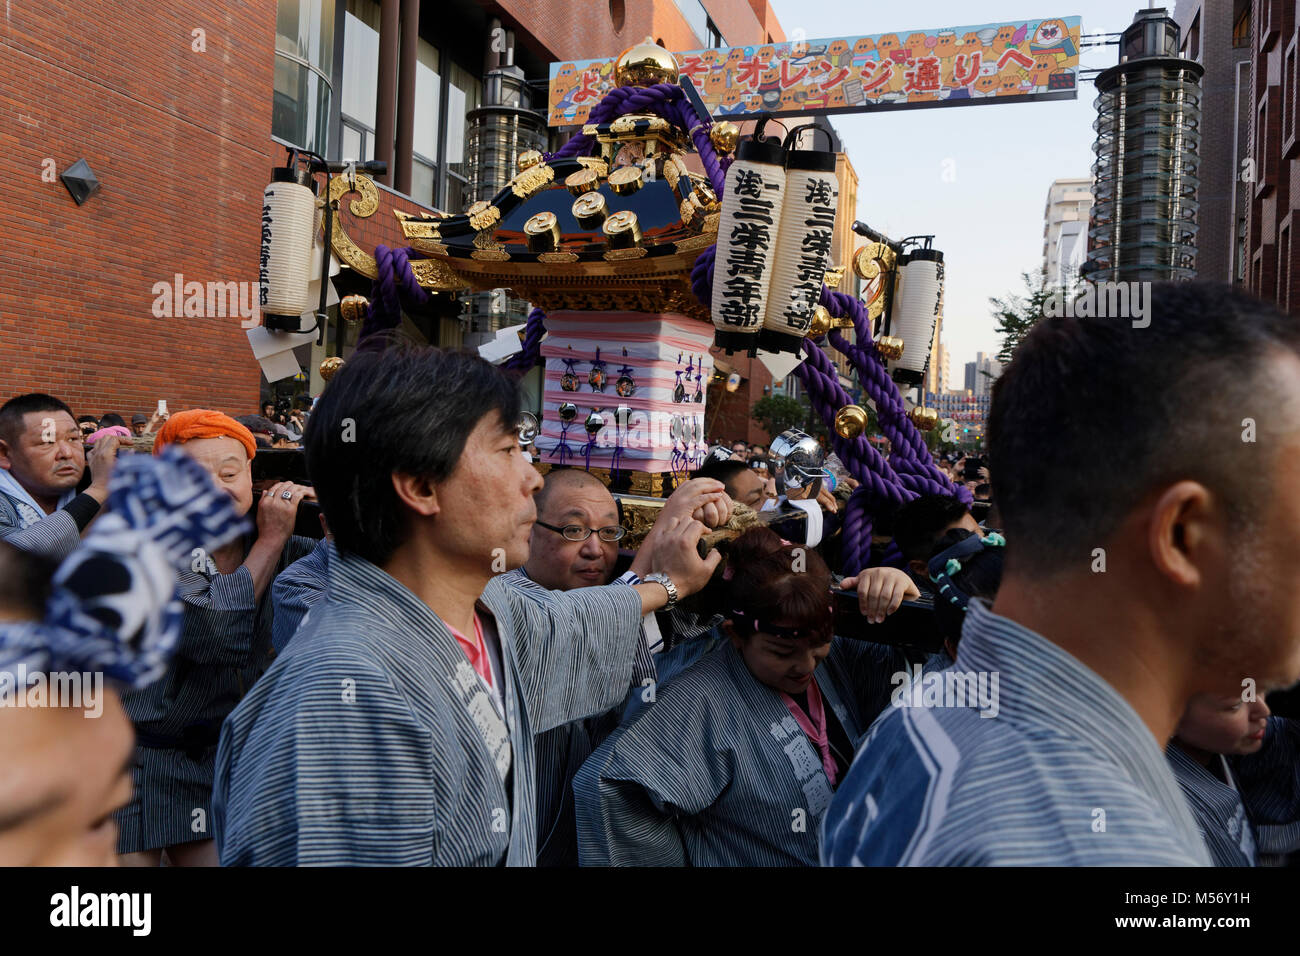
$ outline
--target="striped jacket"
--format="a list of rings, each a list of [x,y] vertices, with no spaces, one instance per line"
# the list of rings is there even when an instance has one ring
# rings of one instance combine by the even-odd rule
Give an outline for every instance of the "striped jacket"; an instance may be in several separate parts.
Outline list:
[[[736,648],[724,641],[679,674],[638,717],[615,732],[582,767],[574,781],[581,865],[816,866],[818,861],[818,823],[833,793],[815,746],[801,730],[777,692],[753,678]],[[851,742],[860,738],[889,700],[893,675],[906,672],[907,660],[899,649],[838,637],[814,676],[827,706],[832,709]]]
[[[330,552],[333,546],[327,539],[323,539],[310,553],[291,564],[276,577],[271,587],[273,610],[272,645],[276,653],[282,652],[312,607],[323,601],[327,589]]]
[[[634,675],[633,660],[640,637],[640,597],[633,588],[609,587],[529,594],[495,577],[485,588],[477,608],[484,629],[500,638],[504,713],[499,710],[445,624],[414,594],[368,560],[337,552],[331,560],[328,598],[312,612],[284,652],[224,724],[217,760],[213,808],[219,854],[224,865],[532,865],[537,851],[533,735],[608,708],[622,700]]]
[[[989,719],[972,707],[894,707],[873,726],[824,820],[822,863],[833,865],[1208,865],[1211,859],[1162,750],[1130,705],[1108,684],[1072,656],[1034,632],[993,613],[977,598],[968,612],[955,665],[941,675],[963,672],[999,676],[997,714]]]
[[[131,803],[118,812],[120,854],[211,838],[211,795],[216,744],[222,722],[270,665],[273,615],[269,588],[256,600],[251,574],[243,566],[228,574],[219,574],[210,566],[198,572],[189,567],[178,573],[177,589],[184,606],[183,630],[166,673],[151,685],[123,696],[122,705],[135,726],[139,743],[133,773],[134,791]],[[285,545],[277,566],[281,570],[313,548],[315,540],[293,535]]]
[[[1215,775],[1172,742],[1167,749],[1168,760],[1182,788],[1216,866],[1246,866],[1278,864],[1300,848],[1300,722],[1272,716],[1267,723],[1264,745],[1254,754],[1220,758],[1228,782]]]
[[[74,551],[81,541],[80,530],[73,516],[61,507],[75,496],[70,492],[64,496],[59,508],[35,523],[24,528],[21,515],[15,502],[6,494],[0,491],[0,538],[12,545],[25,551],[41,555],[55,561],[60,561]]]

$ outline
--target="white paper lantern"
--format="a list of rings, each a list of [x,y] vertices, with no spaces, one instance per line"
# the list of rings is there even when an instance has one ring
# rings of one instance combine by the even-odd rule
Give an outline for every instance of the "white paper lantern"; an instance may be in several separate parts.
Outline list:
[[[921,382],[931,349],[935,327],[942,314],[944,266],[942,251],[931,249],[917,249],[902,255],[897,260],[897,285],[891,312],[890,335],[903,340],[904,350],[900,358],[889,363],[889,369],[895,381],[913,385]]]
[[[716,330],[715,344],[730,354],[741,350],[756,355],[758,334],[764,324],[768,294],[782,214],[786,154],[777,141],[751,138],[740,145],[736,158],[728,170],[721,208],[714,273],[711,317]]]
[[[283,317],[296,329],[299,316],[311,306],[310,285],[312,278],[313,229],[316,223],[316,196],[311,189],[292,180],[292,171],[281,168],[275,170],[275,180],[265,189],[263,201],[260,265],[260,305],[264,317]]]
[[[781,224],[775,253],[766,313],[759,341],[760,348],[770,352],[798,352],[811,325],[813,310],[818,304],[826,270],[829,266],[838,201],[838,184],[835,176],[836,154],[830,151],[793,150],[788,155]]]

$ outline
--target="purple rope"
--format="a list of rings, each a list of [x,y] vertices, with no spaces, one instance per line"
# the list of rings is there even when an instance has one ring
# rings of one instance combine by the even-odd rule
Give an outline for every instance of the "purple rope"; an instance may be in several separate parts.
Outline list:
[[[704,250],[697,258],[692,268],[690,280],[693,293],[698,301],[706,308],[711,308],[712,302],[712,285],[714,262],[716,255],[716,243]]]
[[[365,340],[396,327],[400,324],[401,309],[403,305],[412,311],[428,305],[431,295],[419,285],[409,265],[414,249],[393,249],[381,244],[375,250],[377,274],[372,286],[369,306],[358,337],[358,348],[368,348],[372,345]]]
[[[674,84],[661,83],[648,87],[617,87],[610,90],[590,112],[586,124],[603,124],[628,113],[639,112],[653,113],[689,132],[714,191],[721,198],[725,183],[725,173],[731,158],[723,159],[718,156],[709,136],[712,120],[707,116],[700,116],[680,87]],[[595,137],[580,133],[573,137],[558,150],[546,157],[548,161],[589,154],[595,145]]]
[[[514,373],[525,374],[540,362],[540,345],[546,331],[544,323],[545,314],[541,308],[534,308],[529,313],[526,324],[522,351],[513,356],[503,363],[501,367],[505,370]]]
[[[849,343],[837,330],[828,335],[832,345],[847,356],[857,370],[864,389],[875,402],[881,429],[894,447],[890,462],[904,484],[917,493],[956,496],[968,505],[971,497],[968,488],[956,486],[937,468],[921,433],[907,415],[901,396],[889,375],[871,337],[870,323],[864,306],[856,297],[824,288],[820,301],[835,317],[850,316],[860,344]]]

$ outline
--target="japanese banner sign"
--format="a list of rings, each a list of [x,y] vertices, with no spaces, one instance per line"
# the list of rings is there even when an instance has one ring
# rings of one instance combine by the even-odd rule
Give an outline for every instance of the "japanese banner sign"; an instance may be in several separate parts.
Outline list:
[[[1082,20],[1078,16],[851,37],[703,50],[675,53],[682,75],[691,78],[714,117],[742,117],[765,111],[774,114],[822,114],[1076,98]],[[548,124],[555,126],[580,125],[613,84],[613,58],[551,64]]]

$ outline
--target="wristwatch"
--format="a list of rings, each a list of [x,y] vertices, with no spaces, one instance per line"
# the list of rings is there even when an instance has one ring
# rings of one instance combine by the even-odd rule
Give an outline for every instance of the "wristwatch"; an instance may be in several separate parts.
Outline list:
[[[664,587],[668,595],[668,601],[662,610],[672,610],[676,605],[678,601],[678,591],[675,585],[672,581],[666,574],[659,572],[653,572],[642,577],[642,583],[659,583]]]

